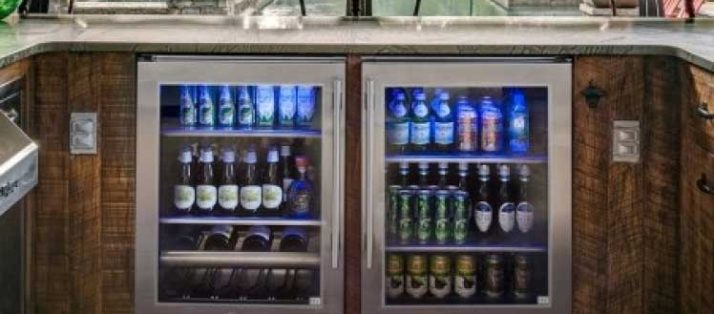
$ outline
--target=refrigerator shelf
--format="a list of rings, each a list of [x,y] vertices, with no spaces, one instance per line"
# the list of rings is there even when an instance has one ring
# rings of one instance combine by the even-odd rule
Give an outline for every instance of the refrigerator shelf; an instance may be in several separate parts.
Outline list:
[[[453,253],[500,252],[527,253],[547,252],[547,247],[535,245],[534,246],[484,245],[433,245],[428,244],[424,245],[387,245],[385,249],[388,252],[398,253],[402,252],[406,253],[411,252],[434,252]]]
[[[190,127],[166,127],[162,127],[161,134],[166,137],[224,137],[247,138],[314,138],[319,139],[322,135],[321,130],[317,129],[262,129],[258,128],[250,129],[242,129],[212,128]]]
[[[501,163],[543,164],[547,163],[548,159],[547,155],[522,155],[500,154],[495,155],[487,154],[462,154],[454,153],[452,154],[411,154],[389,155],[385,157],[386,163],[400,163],[404,162],[411,163],[417,163],[421,162],[436,163],[442,162],[453,163],[490,163],[494,164]]]
[[[280,217],[236,217],[214,216],[175,216],[171,217],[160,217],[159,222],[163,224],[179,224],[212,225],[223,225],[246,226],[260,225],[273,226],[321,226],[322,224],[321,220],[311,219],[295,219]]]
[[[255,252],[201,251],[163,251],[160,255],[160,264],[164,266],[193,267],[272,267],[299,268],[307,268],[320,269],[320,257],[318,253],[271,252]]]
[[[248,298],[207,298],[186,296],[188,297],[166,297],[159,299],[163,302],[178,303],[195,303],[218,304],[237,304],[260,305],[309,305],[309,298],[283,299],[278,298],[272,299]]]

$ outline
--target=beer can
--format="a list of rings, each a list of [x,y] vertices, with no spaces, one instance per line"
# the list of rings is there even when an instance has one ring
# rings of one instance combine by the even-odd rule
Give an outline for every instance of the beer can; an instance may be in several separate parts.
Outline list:
[[[412,205],[414,197],[414,192],[409,189],[403,189],[398,191],[399,199],[398,201],[399,205],[399,239],[405,243],[411,241],[413,237],[413,222]]]
[[[391,239],[395,239],[398,237],[399,229],[399,192],[402,186],[396,185],[390,185],[388,189],[388,197],[387,220],[387,227],[388,237]]]
[[[416,212],[417,228],[416,232],[417,238],[420,243],[424,243],[428,242],[431,238],[432,230],[432,216],[431,209],[432,201],[431,203],[432,195],[431,191],[423,189],[417,192],[416,201]]]
[[[434,204],[435,212],[434,217],[435,223],[434,232],[437,242],[442,243],[448,241],[450,235],[449,216],[449,199],[451,193],[447,190],[438,190],[435,194],[434,200]]]
[[[405,286],[404,277],[404,260],[402,255],[396,254],[388,254],[387,256],[385,284],[386,292],[388,298],[396,298],[400,296],[404,293]]]
[[[496,254],[488,254],[485,259],[485,295],[491,298],[497,298],[502,296],[504,292],[504,265],[503,256]]]
[[[432,295],[437,298],[443,298],[450,294],[452,290],[451,263],[451,258],[447,255],[435,254],[430,257],[429,273],[429,290]]]
[[[456,257],[456,271],[454,281],[454,289],[456,294],[463,298],[470,298],[476,293],[477,287],[477,283],[476,268],[477,270],[476,258],[472,255],[463,254]]]
[[[407,260],[406,293],[414,299],[420,299],[427,293],[428,289],[427,266],[427,259],[425,255],[421,254],[412,254],[407,256]]]
[[[522,254],[518,254],[514,256],[513,281],[513,289],[514,293],[517,298],[527,298],[530,292],[531,276],[531,262],[528,256]]]
[[[452,206],[453,220],[452,218],[453,225],[452,230],[455,243],[463,243],[466,239],[468,235],[468,223],[470,219],[469,215],[471,208],[470,200],[467,192],[463,191],[458,191],[453,194],[452,201]]]
[[[478,150],[478,123],[477,112],[470,106],[459,106],[457,116],[457,150],[464,152],[472,152]]]

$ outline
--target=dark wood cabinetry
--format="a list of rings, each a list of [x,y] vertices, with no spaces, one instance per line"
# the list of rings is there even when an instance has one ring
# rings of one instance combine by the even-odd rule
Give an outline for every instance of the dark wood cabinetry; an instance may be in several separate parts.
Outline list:
[[[714,112],[714,75],[672,57],[608,56],[604,57],[575,57],[573,67],[573,160],[573,313],[708,313],[714,310],[714,195],[703,193],[697,183],[704,173],[710,186],[714,186],[714,121],[705,119],[695,112],[705,102],[710,112]],[[136,87],[135,55],[127,53],[50,53],[23,60],[35,76],[31,131],[41,146],[40,185],[27,200],[33,216],[31,275],[30,289],[35,301],[28,313],[133,313],[134,224]],[[361,93],[360,56],[352,55],[347,58],[347,132],[345,282],[346,314],[360,314],[361,227],[360,222],[360,99]],[[98,155],[70,156],[67,143],[69,114],[74,111],[97,111],[100,121]],[[642,132],[640,161],[634,163],[618,163],[611,160],[613,120],[640,120]],[[591,83],[606,92],[597,107],[590,108],[580,93]]]

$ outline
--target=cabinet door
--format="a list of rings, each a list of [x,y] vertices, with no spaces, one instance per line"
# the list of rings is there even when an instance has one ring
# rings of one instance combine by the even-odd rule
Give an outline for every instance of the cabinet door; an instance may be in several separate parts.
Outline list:
[[[681,223],[680,227],[681,243],[681,257],[680,261],[681,269],[681,297],[682,313],[704,313],[714,310],[714,259],[711,258],[714,254],[714,194],[711,190],[714,186],[714,152],[706,150],[697,143],[696,139],[689,131],[685,131],[681,162],[682,166],[681,183],[682,191],[680,203],[681,207]]]

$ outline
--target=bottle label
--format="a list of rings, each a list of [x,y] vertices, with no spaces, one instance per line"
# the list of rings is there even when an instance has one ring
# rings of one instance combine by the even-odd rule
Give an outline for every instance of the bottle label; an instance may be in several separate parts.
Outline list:
[[[416,117],[423,118],[427,116],[429,111],[428,110],[427,106],[423,104],[421,104],[414,107],[414,113]]]
[[[204,101],[200,103],[199,112],[199,119],[201,124],[204,125],[214,125],[214,119],[213,106],[211,102],[209,101]]]
[[[391,124],[391,127],[389,131],[389,142],[394,145],[405,145],[408,143],[409,135],[409,122],[401,122],[399,123],[395,123]]]
[[[406,107],[402,104],[398,104],[400,105],[395,105],[391,107],[392,115],[396,118],[401,118],[407,115],[407,111]]]
[[[475,222],[480,232],[487,232],[491,226],[493,213],[492,212],[492,207],[487,202],[481,201],[476,204]]]
[[[283,178],[283,191],[289,191],[289,188],[292,183],[295,180],[291,178]],[[283,201],[286,202],[287,200],[287,194],[289,193],[283,193]]]
[[[294,198],[292,202],[291,210],[293,215],[301,216],[307,214],[310,210],[310,206],[311,196],[309,191],[304,190],[300,190],[300,191],[296,193]]]
[[[257,97],[257,107],[258,125],[272,125],[274,120],[274,115],[275,107],[273,91],[272,86],[267,88],[258,88]]]
[[[528,150],[529,143],[528,134],[527,124],[526,119],[526,115],[522,113],[517,114],[510,120],[509,134],[510,139],[509,141],[509,145],[512,151],[517,152],[524,152]]]
[[[423,297],[426,293],[428,288],[427,283],[427,275],[419,275],[409,274],[406,279],[407,281],[406,289],[408,294],[412,297],[417,299]]]
[[[308,87],[307,88],[299,87],[297,93],[297,114],[298,124],[306,125],[311,124],[314,113],[315,105],[312,88]]]
[[[291,89],[287,90],[281,88],[280,92],[279,105],[280,120],[281,124],[292,124],[295,114],[296,110],[296,106],[295,89]]]
[[[239,124],[242,126],[251,126],[253,125],[254,117],[254,113],[252,105],[250,102],[244,102],[240,104],[239,109]]]
[[[455,293],[463,298],[469,298],[475,294],[476,290],[477,279],[475,275],[471,274],[467,275],[463,274],[458,274],[458,272],[455,276],[455,288],[454,286]]]
[[[453,144],[454,140],[454,122],[435,122],[435,143],[443,145],[449,145]]]
[[[198,185],[196,188],[197,198],[196,202],[197,206],[201,209],[208,210],[213,209],[217,202],[217,190],[215,186],[211,185]]]
[[[242,208],[249,211],[255,211],[259,208],[262,201],[262,197],[261,194],[262,190],[260,186],[254,185],[245,186],[240,189],[240,203]]]
[[[263,184],[262,189],[263,207],[267,209],[277,209],[282,202],[283,198],[283,191],[280,186],[276,185],[268,184]]]
[[[502,121],[501,116],[493,113],[485,113],[482,119],[481,145],[481,149],[486,152],[495,152],[501,149],[502,131]]]
[[[195,201],[195,191],[192,186],[184,185],[174,185],[174,205],[178,210],[185,211],[189,211],[193,205]]]
[[[534,222],[534,207],[529,203],[525,202],[521,202],[517,207],[516,212],[516,218],[519,230],[523,233],[526,233],[532,229]]]
[[[477,117],[474,111],[470,110],[464,110],[459,112],[457,129],[458,135],[458,149],[461,151],[473,151],[477,149],[478,130]]]
[[[425,145],[429,143],[430,139],[430,122],[411,122],[411,143],[415,145]]]
[[[468,222],[466,218],[462,218],[455,218],[454,223],[454,240],[457,242],[461,242],[465,241],[468,234]]]
[[[234,123],[235,116],[234,107],[232,103],[223,103],[220,105],[219,112],[219,123],[224,126],[232,126]]]
[[[503,232],[509,232],[513,230],[515,222],[515,207],[514,203],[510,202],[505,202],[507,203],[502,204],[499,210],[499,224]]]
[[[222,209],[231,210],[235,210],[238,205],[239,201],[239,189],[237,185],[223,185],[218,188],[218,200],[219,204]]]
[[[404,291],[404,276],[401,274],[397,274],[395,275],[388,275],[385,277],[386,281],[385,286],[386,286],[387,296],[390,298],[396,298],[402,295]]]
[[[452,289],[452,282],[450,274],[438,274],[440,275],[431,274],[429,277],[429,285],[431,294],[438,298],[442,298],[446,296],[451,293]]]
[[[191,126],[195,124],[196,122],[196,115],[194,106],[190,103],[189,103],[182,105],[181,112],[181,124],[187,126]]]

